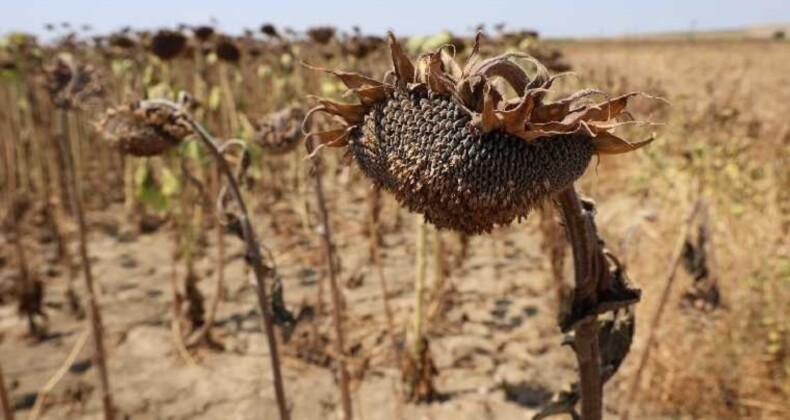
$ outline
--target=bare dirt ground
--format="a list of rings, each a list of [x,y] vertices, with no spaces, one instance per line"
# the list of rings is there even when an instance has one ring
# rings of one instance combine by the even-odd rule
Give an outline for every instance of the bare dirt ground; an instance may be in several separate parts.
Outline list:
[[[337,245],[342,262],[349,345],[354,355],[351,365],[356,413],[359,419],[423,418],[527,418],[573,377],[575,364],[571,351],[560,347],[561,336],[555,322],[554,294],[535,223],[499,231],[490,236],[472,238],[468,259],[453,269],[448,281],[452,289],[441,294],[450,303],[431,326],[431,348],[438,370],[437,387],[444,395],[444,401],[427,405],[405,405],[399,402],[400,376],[389,339],[379,280],[369,261],[368,242],[364,235],[364,200],[349,201],[333,201]],[[110,215],[95,215],[89,249],[100,286],[113,389],[119,410],[130,418],[275,418],[276,410],[269,379],[267,349],[257,313],[252,287],[245,274],[240,242],[228,236],[225,300],[221,303],[214,336],[225,350],[200,349],[197,366],[185,362],[176,351],[170,327],[171,312],[172,240],[166,231],[149,234],[133,234]],[[0,308],[0,352],[19,416],[25,417],[35,394],[58,369],[80,336],[87,333],[85,323],[69,314],[64,296],[65,274],[41,256],[38,270],[49,278],[46,302],[50,335],[43,343],[25,339],[26,324],[9,301]],[[273,236],[271,227],[260,231],[274,254],[286,293],[286,301],[295,311],[315,305],[323,271],[314,235],[298,227],[298,218],[285,202],[276,215],[279,224],[293,227]],[[295,419],[331,418],[338,408],[338,388],[331,369],[317,356],[312,364],[297,355],[311,331],[311,320],[299,323],[290,343],[284,346],[284,375]],[[399,329],[404,329],[410,318],[414,259],[413,216],[401,211],[402,234],[384,234],[383,261]],[[44,418],[100,417],[97,383],[90,361],[90,340],[52,394]],[[204,295],[211,296],[214,285],[214,243],[197,265]],[[327,310],[315,319],[320,331],[330,331]],[[394,206],[389,206],[383,215],[385,227],[395,222]],[[10,278],[12,270],[5,268],[2,278]],[[447,234],[444,240],[452,244],[453,238]]]

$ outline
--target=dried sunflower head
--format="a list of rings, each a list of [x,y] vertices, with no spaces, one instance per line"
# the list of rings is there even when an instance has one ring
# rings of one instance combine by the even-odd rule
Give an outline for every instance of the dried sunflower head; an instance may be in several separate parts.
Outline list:
[[[262,149],[272,154],[284,154],[294,150],[299,143],[302,137],[301,124],[305,116],[304,110],[297,106],[290,106],[279,111],[268,114],[254,124],[255,128],[254,140]]]
[[[279,33],[273,24],[263,24],[260,29],[261,33],[262,33],[270,37],[276,38],[280,37]]]
[[[108,42],[111,47],[123,50],[128,50],[134,48],[136,44],[135,40],[131,38],[131,37],[124,33],[117,33],[109,35]]]
[[[364,59],[369,54],[378,48],[385,41],[381,38],[376,36],[368,36],[356,35],[345,40],[341,45],[341,49],[344,54],[352,56],[358,59]]]
[[[131,104],[109,109],[98,125],[98,129],[102,132],[104,139],[124,154],[141,157],[159,155],[177,146],[182,140],[194,131],[183,113],[168,106],[155,103],[147,103],[144,107],[139,101]]]
[[[160,30],[151,38],[150,47],[151,53],[163,60],[170,60],[176,57],[184,51],[187,43],[187,38],[179,32],[167,30]]]
[[[215,51],[218,58],[226,62],[233,63],[238,63],[241,58],[241,51],[233,39],[224,36],[217,40],[215,47]]]
[[[92,65],[80,64],[70,53],[59,53],[52,62],[44,67],[44,72],[47,90],[54,105],[60,108],[82,108],[97,103],[102,99],[104,92],[101,76],[97,70]]]
[[[460,66],[443,50],[421,55],[415,63],[409,59],[393,35],[388,36],[394,68],[381,82],[352,72],[325,70],[339,78],[360,101],[356,105],[321,99],[319,106],[309,112],[321,111],[340,118],[346,124],[341,128],[308,134],[308,144],[320,147],[347,147],[364,173],[376,186],[392,192],[400,203],[413,211],[421,213],[435,226],[477,234],[527,216],[533,207],[569,186],[583,174],[594,154],[612,154],[628,152],[648,144],[652,139],[631,143],[611,133],[625,113],[626,102],[635,94],[625,95],[596,104],[585,103],[581,100],[597,92],[586,90],[550,103],[545,98],[556,77],[550,77],[544,66],[529,56],[513,53],[481,61],[479,54],[479,34],[467,61]],[[538,73],[531,78],[515,59],[532,61]],[[509,99],[494,82],[501,78],[518,96]]]
[[[215,31],[213,27],[204,25],[203,25],[192,28],[194,36],[199,40],[203,42],[207,41],[214,35]]]
[[[313,42],[323,45],[328,44],[334,36],[336,31],[335,28],[327,26],[320,26],[307,29],[307,33]]]

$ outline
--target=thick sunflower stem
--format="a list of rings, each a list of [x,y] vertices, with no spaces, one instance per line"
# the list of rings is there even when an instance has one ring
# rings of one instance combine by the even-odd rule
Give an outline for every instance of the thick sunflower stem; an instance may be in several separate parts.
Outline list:
[[[333,321],[336,335],[335,346],[337,368],[339,376],[341,392],[342,416],[343,420],[351,420],[353,416],[349,374],[347,369],[343,325],[343,306],[336,274],[337,269],[335,261],[334,245],[332,241],[329,217],[322,182],[322,162],[320,156],[313,156],[313,179],[320,220],[319,231],[325,258],[328,266],[333,314]]]
[[[571,308],[572,313],[584,313],[586,307],[594,306],[598,299],[597,292],[600,279],[594,267],[594,262],[603,252],[598,243],[597,236],[589,222],[591,214],[583,209],[575,189],[572,185],[557,196],[557,202],[564,221],[573,252],[575,279],[575,291],[574,306],[584,306]],[[598,338],[598,324],[596,315],[592,315],[574,324],[574,350],[579,368],[579,378],[581,402],[581,416],[583,420],[598,420],[602,419],[603,397],[600,352]]]

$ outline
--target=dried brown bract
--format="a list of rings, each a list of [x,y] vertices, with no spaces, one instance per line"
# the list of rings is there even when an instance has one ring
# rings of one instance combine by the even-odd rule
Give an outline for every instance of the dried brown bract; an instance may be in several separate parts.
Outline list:
[[[272,154],[284,154],[294,150],[302,139],[301,126],[302,121],[305,117],[305,113],[302,108],[295,106],[291,106],[267,115],[260,119],[255,125],[255,142],[263,149]]]
[[[152,54],[163,60],[170,60],[181,54],[185,49],[187,42],[187,38],[179,32],[167,30],[160,30],[151,38],[149,47]]]
[[[152,156],[159,155],[177,146],[186,137],[192,133],[192,128],[183,114],[167,106],[154,104],[149,104],[144,107],[137,103],[126,106],[121,106],[108,110],[104,118],[98,125],[98,129],[102,132],[105,139],[122,153],[134,156]]]
[[[626,105],[636,92],[591,105],[587,99],[600,91],[584,90],[553,102],[545,100],[557,76],[550,77],[542,63],[525,54],[511,53],[484,60],[479,57],[479,33],[468,59],[460,66],[443,50],[422,54],[414,63],[391,33],[389,40],[394,69],[379,81],[354,73],[326,70],[340,79],[359,100],[357,104],[339,103],[324,99],[311,111],[322,111],[345,121],[344,127],[308,134],[308,141],[317,146],[347,147],[363,171],[377,186],[393,193],[400,203],[413,211],[424,214],[427,220],[439,227],[477,234],[527,216],[534,207],[570,185],[583,174],[594,154],[615,154],[633,151],[649,143],[652,139],[632,143],[613,134],[613,129],[627,123]],[[501,78],[518,95],[510,98],[493,83]],[[517,60],[532,62],[537,73],[531,78]]]

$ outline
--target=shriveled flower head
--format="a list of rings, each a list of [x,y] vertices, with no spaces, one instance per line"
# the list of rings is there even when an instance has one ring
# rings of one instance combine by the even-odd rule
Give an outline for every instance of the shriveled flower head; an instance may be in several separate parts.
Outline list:
[[[106,141],[125,154],[142,157],[159,155],[179,145],[183,139],[194,131],[183,113],[169,106],[150,101],[138,102],[109,109],[102,120],[98,123],[98,128]]]
[[[182,33],[168,30],[160,30],[151,38],[150,45],[150,52],[163,60],[170,60],[178,56],[184,51],[187,44],[187,39]]]
[[[111,47],[123,50],[127,50],[132,49],[136,46],[136,41],[129,36],[128,34],[124,33],[116,33],[110,35],[108,39],[108,43]]]
[[[289,106],[279,111],[268,114],[255,123],[255,129],[254,140],[261,148],[271,154],[284,154],[290,152],[295,149],[302,139],[301,125],[305,115],[304,110],[297,106]]]
[[[328,44],[330,40],[334,37],[336,31],[335,28],[327,26],[321,26],[317,27],[309,28],[307,31],[308,36],[316,43],[323,45]]]
[[[216,41],[215,50],[218,58],[224,61],[231,63],[238,63],[241,58],[241,50],[232,38],[224,36]]]
[[[479,57],[479,34],[469,56],[461,67],[443,50],[420,55],[415,64],[405,53],[393,35],[388,36],[394,68],[381,82],[355,73],[326,70],[340,79],[360,101],[356,104],[338,103],[323,99],[308,115],[320,110],[344,121],[344,127],[308,134],[307,142],[318,147],[346,147],[364,173],[377,186],[393,193],[400,203],[437,226],[469,233],[479,233],[527,216],[533,207],[569,186],[583,174],[594,154],[614,154],[632,151],[649,143],[653,139],[632,143],[614,135],[611,131],[620,124],[619,119],[629,114],[624,110],[633,93],[593,104],[582,100],[599,91],[585,90],[550,103],[545,99],[556,77],[550,77],[544,66],[525,54],[511,53],[484,60]],[[534,77],[529,76],[515,59],[530,60],[537,69]],[[509,99],[497,85],[497,79],[504,81],[518,95]]]
[[[209,26],[202,25],[192,28],[192,32],[197,39],[203,42],[207,41],[214,35],[215,31],[213,27]]]
[[[341,44],[341,48],[344,54],[350,55],[358,59],[364,59],[369,54],[383,44],[384,40],[377,36],[368,36],[356,35],[347,39]]]
[[[91,65],[79,63],[70,53],[59,53],[52,62],[44,67],[44,72],[47,90],[54,105],[61,108],[81,108],[98,103],[104,95],[104,91],[100,73]]]
[[[273,24],[270,24],[266,23],[268,24],[263,24],[260,29],[261,32],[269,37],[278,38],[280,37],[279,33]]]

